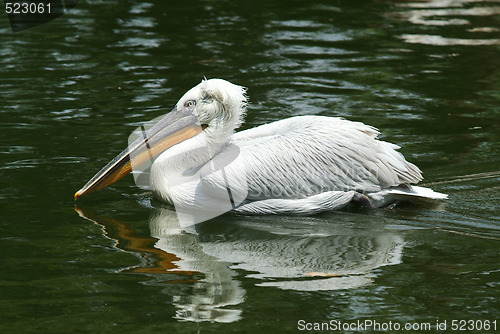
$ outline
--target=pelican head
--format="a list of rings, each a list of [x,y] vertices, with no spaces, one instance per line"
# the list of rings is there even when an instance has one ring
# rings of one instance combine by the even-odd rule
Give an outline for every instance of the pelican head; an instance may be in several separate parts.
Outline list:
[[[245,92],[245,88],[221,79],[212,79],[208,80],[204,80],[184,94],[178,102],[174,110],[187,110],[192,109],[191,113],[196,116],[201,124],[207,124],[207,129],[219,134],[227,132],[231,133],[240,126],[243,121],[246,109],[247,99]]]
[[[75,199],[89,193],[103,188],[117,181],[131,172],[134,167],[142,165],[166,151],[174,151],[177,145],[196,147],[203,141],[210,152],[216,152],[228,139],[241,124],[245,114],[247,102],[245,88],[221,79],[204,80],[184,94],[178,102],[173,110],[162,118],[148,130],[144,130],[141,136],[134,141],[123,151],[103,168],[74,195]]]

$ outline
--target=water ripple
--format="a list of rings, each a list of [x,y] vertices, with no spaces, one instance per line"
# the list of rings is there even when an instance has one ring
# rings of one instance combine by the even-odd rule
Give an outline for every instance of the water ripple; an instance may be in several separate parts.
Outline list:
[[[500,13],[500,6],[491,5],[498,2],[494,0],[487,1],[476,1],[460,0],[458,1],[433,1],[404,3],[396,5],[400,10],[387,14],[388,17],[398,20],[406,21],[414,25],[432,28],[445,27],[458,27],[463,26],[468,28],[461,31],[453,30],[446,30],[453,34],[453,36],[445,36],[440,34],[424,33],[401,34],[398,37],[408,43],[438,46],[481,46],[500,45],[500,38],[484,38],[484,34],[498,33],[498,28],[496,28],[496,18]]]

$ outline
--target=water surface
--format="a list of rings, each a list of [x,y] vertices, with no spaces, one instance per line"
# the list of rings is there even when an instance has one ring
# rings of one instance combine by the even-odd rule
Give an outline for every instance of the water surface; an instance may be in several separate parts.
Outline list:
[[[103,1],[81,2],[67,14],[49,23],[18,33],[12,33],[6,17],[0,19],[0,174],[2,178],[0,234],[0,331],[21,333],[114,332],[298,332],[298,322],[369,321],[423,324],[455,319],[494,320],[498,317],[500,229],[499,191],[500,169],[500,4],[496,1],[290,1],[259,1],[245,2],[214,0],[182,2],[133,2]],[[243,129],[295,115],[328,115],[364,122],[382,130],[381,138],[402,146],[401,152],[424,171],[424,184],[450,196],[445,206],[437,209],[407,205],[390,210],[349,210],[306,217],[254,217],[225,215],[185,230],[176,225],[175,213],[153,201],[150,194],[135,187],[131,176],[74,204],[73,193],[127,145],[128,136],[138,124],[168,112],[185,91],[204,78],[220,77],[247,87],[251,102]]]

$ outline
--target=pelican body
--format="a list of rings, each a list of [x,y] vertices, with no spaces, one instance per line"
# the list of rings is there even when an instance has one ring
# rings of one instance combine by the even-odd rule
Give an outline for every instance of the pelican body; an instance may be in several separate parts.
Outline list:
[[[448,196],[427,188],[412,186],[423,179],[417,166],[405,160],[397,145],[378,140],[379,131],[373,127],[339,118],[320,116],[298,116],[263,125],[243,131],[234,132],[242,123],[246,112],[247,100],[245,88],[221,79],[202,80],[202,82],[184,94],[173,110],[160,120],[101,170],[75,195],[75,199],[113,183],[140,166],[150,163],[149,187],[157,199],[175,205],[177,211],[192,212],[212,212],[210,217],[229,211],[250,214],[309,214],[342,208],[352,202],[371,207],[384,207],[405,200],[443,200]]]

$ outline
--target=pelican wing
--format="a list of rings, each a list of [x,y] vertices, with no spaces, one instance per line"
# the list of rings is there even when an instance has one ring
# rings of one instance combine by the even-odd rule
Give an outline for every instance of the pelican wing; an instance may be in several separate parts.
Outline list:
[[[202,177],[202,186],[213,194],[220,193],[226,195],[228,187],[227,181],[232,179],[232,187],[247,192],[246,200],[259,200],[272,198],[281,199],[299,199],[319,194],[328,191],[349,191],[372,192],[406,183],[418,183],[422,178],[420,170],[414,165],[406,161],[401,153],[396,151],[399,147],[393,144],[377,140],[378,130],[359,122],[353,122],[338,118],[315,116],[299,116],[268,124],[234,134],[230,144],[239,148],[239,154],[224,166],[224,173],[212,173]],[[224,156],[224,150],[218,157]]]

